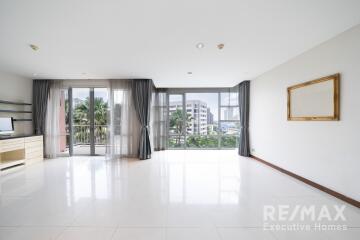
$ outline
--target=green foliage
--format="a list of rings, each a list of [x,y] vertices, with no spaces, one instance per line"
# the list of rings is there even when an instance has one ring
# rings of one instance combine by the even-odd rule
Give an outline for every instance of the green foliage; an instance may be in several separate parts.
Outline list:
[[[172,132],[179,134],[184,133],[183,122],[183,111],[180,109],[176,109],[175,111],[171,113],[170,118],[170,129],[174,131]],[[186,114],[186,127],[188,127],[192,119],[191,114]]]
[[[218,148],[218,143],[219,139],[221,141],[220,146],[221,144],[221,148],[236,148],[237,146],[237,140],[238,136],[234,135],[216,136],[218,135],[190,135],[186,137],[186,147],[189,148]],[[184,144],[184,138],[182,137],[174,136],[169,138],[168,144],[169,148],[182,148]]]
[[[218,137],[216,136],[196,135],[192,135],[187,137],[186,142],[188,148],[218,148]]]
[[[107,125],[108,119],[108,103],[106,102],[104,102],[103,98],[95,98],[94,101],[95,120],[95,125]]]
[[[182,138],[179,136],[173,136],[175,137],[170,137],[168,141],[168,144],[169,148],[181,148],[183,145],[183,138]]]
[[[76,125],[89,125],[90,123],[90,102],[89,98],[87,98],[83,101],[75,105],[73,117],[75,126]],[[95,125],[106,125],[107,123],[107,115],[108,103],[104,102],[103,98],[94,98],[94,107],[95,121]]]
[[[88,97],[85,100],[75,105],[73,115],[73,120],[75,127],[75,143],[89,143],[90,133],[90,127],[89,129],[90,121],[90,101]],[[104,144],[106,139],[107,128],[108,108],[108,103],[104,102],[103,98],[94,98],[94,113],[95,135],[95,142],[98,144]],[[81,126],[75,126],[79,124]]]
[[[208,131],[209,135],[188,135],[186,138],[186,148],[218,148],[219,140],[221,141],[220,146],[223,148],[237,148],[237,135],[226,135],[219,137],[217,135],[216,129],[210,133],[210,129],[208,126]],[[185,133],[186,129],[183,128],[183,112],[181,109],[177,109],[177,110],[171,113],[169,121],[170,123],[170,130],[172,134],[175,134],[175,136],[171,136],[168,140],[168,144],[169,148],[180,148],[184,147],[185,142],[183,134]],[[192,119],[191,114],[186,114],[186,128],[188,127]]]
[[[183,134],[186,130],[186,129],[189,125],[192,119],[191,114],[186,114],[186,127],[184,130],[183,117],[183,113],[184,113],[181,109],[177,109],[173,112],[172,112],[169,118],[170,126],[170,128],[174,134],[180,134],[177,136],[173,137],[169,139],[169,147],[173,148],[177,148],[182,146],[183,142],[180,135]]]
[[[81,126],[75,127],[75,143],[89,143],[90,131],[89,124],[90,126],[90,119],[89,114],[90,110],[89,103],[89,98],[88,98],[75,105],[73,116],[74,125],[79,125]],[[190,135],[186,137],[186,148],[218,148],[218,142],[220,138],[221,140],[220,144],[222,148],[237,148],[237,136],[233,135],[226,135],[219,137],[216,135]],[[170,114],[170,128],[173,133],[178,135],[169,138],[168,142],[169,148],[182,148],[185,143],[184,137],[182,135],[186,130],[192,119],[191,114],[186,114],[186,128],[183,127],[183,110],[178,109]],[[108,104],[101,98],[94,98],[95,124],[96,126],[95,131],[96,143],[105,143],[107,130],[106,130],[108,110]],[[68,109],[68,101],[65,104],[66,109]]]
[[[232,136],[234,135],[230,136],[230,135],[228,136],[223,136],[221,139],[221,147],[226,148],[236,148],[237,146],[237,136]]]

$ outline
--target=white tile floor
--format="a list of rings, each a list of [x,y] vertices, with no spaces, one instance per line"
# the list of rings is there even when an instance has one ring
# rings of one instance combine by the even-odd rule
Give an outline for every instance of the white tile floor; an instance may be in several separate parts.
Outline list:
[[[0,178],[0,239],[8,240],[19,239],[78,239],[153,240],[186,240],[281,239],[343,239],[360,239],[360,210],[347,204],[345,212],[347,231],[263,231],[263,205],[276,205],[283,204],[292,206],[299,205],[331,206],[344,203],[255,161],[250,159],[238,157],[235,150],[175,151],[155,152],[153,159],[144,161],[133,160],[107,161],[100,157],[86,157],[60,158],[9,172],[3,172]],[[282,223],[289,224],[294,222],[286,221]]]

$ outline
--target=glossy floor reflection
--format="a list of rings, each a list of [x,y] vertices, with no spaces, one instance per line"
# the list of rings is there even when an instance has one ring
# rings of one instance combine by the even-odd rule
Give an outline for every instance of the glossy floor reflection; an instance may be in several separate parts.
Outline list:
[[[360,210],[346,204],[345,214],[348,231],[263,231],[263,205],[312,205],[319,206],[345,203],[250,159],[238,157],[235,150],[226,150],[191,151],[174,150],[154,153],[152,160],[140,161],[132,159],[108,161],[101,157],[78,157],[50,160],[11,172],[3,172],[0,178],[0,239],[84,239],[88,240],[95,239],[157,240],[166,239],[210,239],[226,240],[241,239],[358,239],[360,235]]]

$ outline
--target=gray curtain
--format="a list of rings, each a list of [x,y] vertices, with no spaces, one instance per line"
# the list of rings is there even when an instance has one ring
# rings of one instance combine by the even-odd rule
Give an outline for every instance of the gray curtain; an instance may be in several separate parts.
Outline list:
[[[138,118],[141,125],[140,137],[139,146],[139,159],[143,160],[146,159],[150,159],[151,157],[150,131],[149,126],[150,121],[151,105],[152,92],[153,88],[153,83],[151,79],[134,79],[132,83],[132,94],[134,102],[135,109],[137,113]]]
[[[33,80],[33,118],[34,134],[39,135],[45,135],[46,119],[47,108],[48,102],[51,82],[48,80]]]
[[[240,124],[240,132],[239,147],[238,152],[239,150],[239,155],[248,157],[249,155],[250,157],[249,135],[249,105],[250,85],[250,81],[244,81],[239,84],[239,102]]]

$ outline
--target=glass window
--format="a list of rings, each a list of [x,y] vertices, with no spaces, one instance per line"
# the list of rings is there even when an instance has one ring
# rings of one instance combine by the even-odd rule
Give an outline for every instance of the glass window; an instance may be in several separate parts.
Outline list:
[[[169,136],[168,141],[168,147],[173,149],[180,148],[184,148],[185,138],[186,137],[182,136],[178,135],[179,136]]]
[[[105,155],[105,153],[108,129],[108,104],[109,106],[108,99],[109,101],[108,92],[106,88],[94,88],[94,122],[95,126],[94,131],[95,153],[95,154],[100,155]]]
[[[183,118],[183,96],[181,95],[169,95],[169,133],[178,135],[183,133],[183,127],[184,123]]]
[[[191,107],[186,108],[192,110],[188,112],[187,120],[188,128],[187,127],[186,148],[218,148],[217,126],[218,124],[218,110],[219,106],[218,101],[218,93],[186,93],[186,105]]]
[[[90,139],[90,88],[73,88],[73,100],[72,98],[73,106],[73,110],[72,108],[73,114],[73,148],[74,154],[83,155],[90,155],[90,149],[91,151],[90,144],[91,144]]]
[[[238,106],[238,93],[236,92],[222,92],[220,96],[221,106]]]
[[[240,124],[239,122],[221,122],[219,131],[224,135],[237,135],[239,134]]]
[[[193,132],[188,132],[188,134],[192,134],[194,132],[202,133],[206,135],[215,134],[214,128],[215,130],[218,123],[218,93],[186,93],[186,99],[187,105],[193,106],[190,113],[191,114],[187,119],[188,124],[193,123],[193,126],[197,129],[193,129]]]
[[[186,146],[189,148],[218,148],[218,136],[214,135],[191,135],[186,137]]]
[[[239,131],[239,124],[238,92],[216,92],[208,93],[204,92],[196,93],[179,93],[169,94],[169,130],[168,147],[173,149],[176,148],[200,149],[229,148],[236,148],[237,146]],[[185,106],[186,110],[182,108]]]
[[[221,148],[236,148],[238,145],[238,139],[239,137],[235,135],[231,136],[232,135],[228,136],[222,136],[221,139]]]
[[[225,121],[232,120],[239,120],[239,108],[237,107],[221,107],[221,120],[227,120]]]

